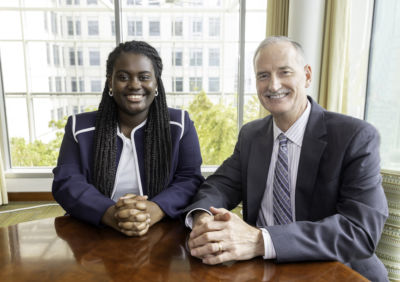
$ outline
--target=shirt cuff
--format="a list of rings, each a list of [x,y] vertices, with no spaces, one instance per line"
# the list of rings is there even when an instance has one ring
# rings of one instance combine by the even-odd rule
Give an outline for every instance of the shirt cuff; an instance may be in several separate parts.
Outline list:
[[[268,231],[264,228],[259,228],[261,229],[264,242],[264,248],[265,252],[263,258],[266,259],[274,259],[276,258],[276,254],[274,246],[270,235]]]
[[[198,210],[204,211],[211,215],[211,212],[207,210],[201,208],[198,208],[194,209],[188,212],[185,218],[185,226],[191,229],[192,229],[193,225],[193,215],[192,213],[196,211],[200,211]]]

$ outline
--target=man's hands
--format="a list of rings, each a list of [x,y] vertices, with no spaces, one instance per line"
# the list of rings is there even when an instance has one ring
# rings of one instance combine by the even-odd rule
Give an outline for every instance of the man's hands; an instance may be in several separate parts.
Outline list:
[[[123,233],[128,236],[141,236],[147,233],[148,229],[154,224],[162,219],[165,215],[164,213],[156,203],[147,200],[147,196],[139,196],[132,194],[127,194],[119,199],[117,203],[108,209],[103,216],[102,221],[105,224]]]
[[[264,244],[261,230],[251,226],[246,223],[236,215],[222,208],[218,209],[211,206],[210,210],[214,215],[210,215],[205,212],[196,213],[194,217],[194,224],[189,241],[189,246],[192,255],[201,259],[205,264],[216,264],[233,260],[246,260],[257,256],[264,255]]]

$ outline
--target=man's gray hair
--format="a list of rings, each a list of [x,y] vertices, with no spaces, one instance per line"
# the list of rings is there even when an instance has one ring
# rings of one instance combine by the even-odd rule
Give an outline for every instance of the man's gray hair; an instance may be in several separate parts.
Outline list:
[[[275,43],[284,42],[288,42],[292,44],[292,45],[300,56],[300,58],[304,64],[306,60],[305,55],[303,48],[300,43],[297,42],[285,36],[271,36],[266,38],[259,44],[259,45],[254,54],[253,61],[253,66],[255,63],[255,59],[258,54],[260,50],[266,47]]]

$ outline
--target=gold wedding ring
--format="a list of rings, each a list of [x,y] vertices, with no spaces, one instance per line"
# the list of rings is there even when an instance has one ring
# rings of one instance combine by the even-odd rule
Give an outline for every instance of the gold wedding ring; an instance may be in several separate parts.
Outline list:
[[[222,252],[223,250],[221,242],[218,242],[218,252]]]

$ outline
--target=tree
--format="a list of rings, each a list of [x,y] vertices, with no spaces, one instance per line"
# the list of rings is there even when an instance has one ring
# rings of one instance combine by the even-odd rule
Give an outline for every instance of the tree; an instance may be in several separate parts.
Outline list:
[[[221,103],[214,105],[207,96],[205,92],[203,91],[196,95],[189,107],[189,111],[192,119],[193,120],[198,134],[203,160],[203,164],[210,165],[219,165],[228,157],[232,154],[237,136],[236,111],[234,107],[225,106]]]

